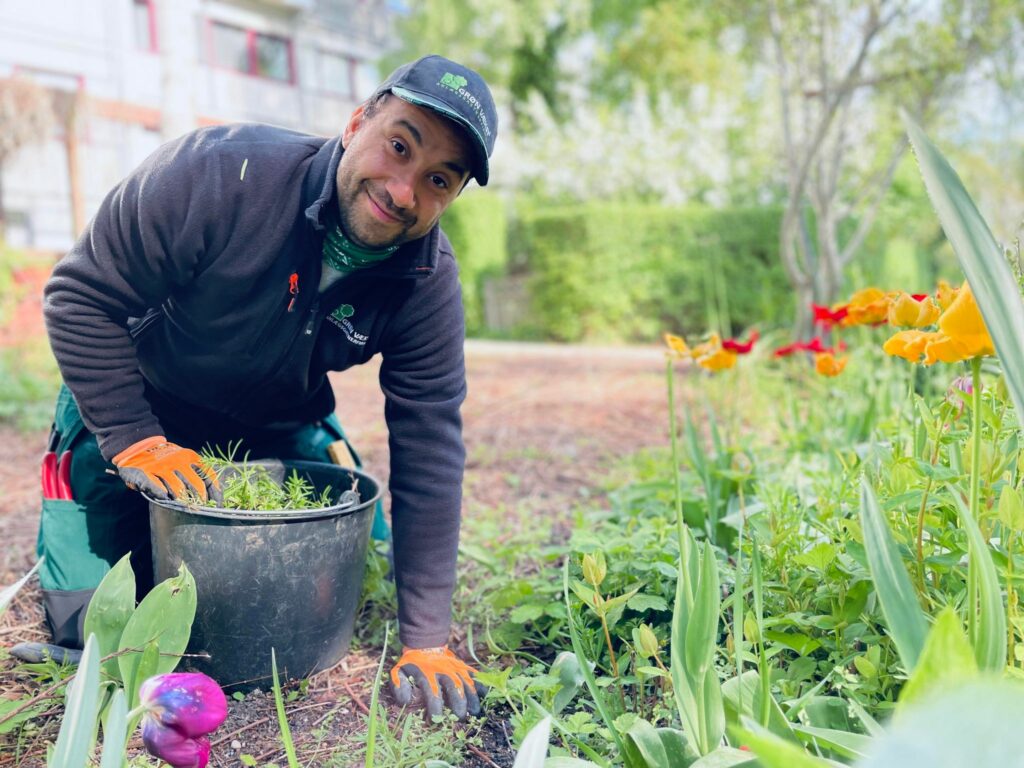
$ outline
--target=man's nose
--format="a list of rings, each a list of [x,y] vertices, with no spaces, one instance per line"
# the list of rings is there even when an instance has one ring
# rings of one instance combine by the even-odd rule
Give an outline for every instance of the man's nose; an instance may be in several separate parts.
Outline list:
[[[395,206],[404,209],[409,209],[413,208],[415,201],[415,196],[414,185],[408,175],[395,175],[390,179],[386,185],[387,190]]]

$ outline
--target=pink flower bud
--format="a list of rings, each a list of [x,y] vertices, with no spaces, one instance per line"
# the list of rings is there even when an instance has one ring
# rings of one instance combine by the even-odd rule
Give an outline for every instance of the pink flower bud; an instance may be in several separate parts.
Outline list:
[[[148,751],[176,768],[205,768],[209,757],[210,745],[205,736],[221,725],[227,716],[227,702],[222,690],[214,680],[201,673],[171,673],[148,678],[140,688],[140,703],[145,709],[143,724],[143,739]]]

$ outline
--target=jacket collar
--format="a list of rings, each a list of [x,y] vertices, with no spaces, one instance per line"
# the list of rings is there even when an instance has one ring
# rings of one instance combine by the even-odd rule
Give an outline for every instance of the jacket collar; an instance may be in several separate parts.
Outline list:
[[[344,150],[339,135],[324,142],[313,158],[303,184],[303,198],[305,216],[320,241],[324,233],[327,206],[334,204],[337,169]],[[436,224],[427,234],[416,240],[403,244],[391,257],[377,265],[360,271],[361,274],[389,277],[416,278],[429,276],[436,269],[440,227]]]

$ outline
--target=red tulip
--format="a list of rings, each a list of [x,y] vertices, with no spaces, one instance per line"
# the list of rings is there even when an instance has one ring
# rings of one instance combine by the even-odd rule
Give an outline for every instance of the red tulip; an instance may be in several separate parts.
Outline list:
[[[826,328],[829,328],[840,323],[847,317],[848,311],[848,307],[844,305],[833,310],[828,307],[814,304],[812,306],[815,324],[819,324]]]
[[[755,330],[751,332],[747,341],[742,343],[734,339],[726,339],[722,341],[722,348],[740,355],[746,354],[750,353],[754,344],[759,338],[759,333]]]

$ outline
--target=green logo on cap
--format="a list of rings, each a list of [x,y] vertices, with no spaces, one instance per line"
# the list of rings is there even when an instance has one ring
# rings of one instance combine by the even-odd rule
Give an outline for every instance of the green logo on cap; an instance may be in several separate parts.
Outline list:
[[[439,82],[439,84],[456,91],[466,86],[468,82],[466,78],[460,75],[456,75],[451,73],[445,73]]]

